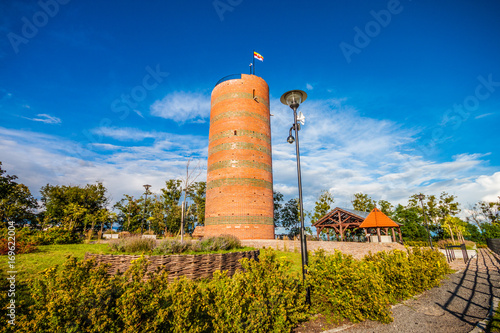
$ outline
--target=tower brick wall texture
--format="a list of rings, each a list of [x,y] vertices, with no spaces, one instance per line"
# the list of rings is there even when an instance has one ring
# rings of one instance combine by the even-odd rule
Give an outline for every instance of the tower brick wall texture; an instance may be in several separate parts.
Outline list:
[[[272,157],[269,104],[269,89],[267,83],[260,77],[242,74],[240,79],[233,79],[219,83],[213,90],[211,100],[209,143],[207,172],[206,215],[204,232],[206,237],[224,234],[231,234],[241,239],[274,239]]]

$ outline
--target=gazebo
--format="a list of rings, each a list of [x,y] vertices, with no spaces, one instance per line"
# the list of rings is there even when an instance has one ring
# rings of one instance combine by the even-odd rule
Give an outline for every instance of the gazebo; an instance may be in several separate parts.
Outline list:
[[[375,207],[365,219],[358,227],[365,229],[365,234],[368,236],[369,229],[376,229],[377,236],[378,242],[382,242],[381,235],[381,231],[384,231],[385,236],[389,236],[388,231],[390,227],[392,231],[392,242],[396,242],[395,228],[399,235],[400,242],[403,242],[401,230],[400,225],[390,219],[390,218],[377,208]]]
[[[369,213],[360,211],[337,207],[336,207],[313,224],[317,231],[318,238],[322,230],[327,229],[334,229],[339,236],[342,241],[345,236],[345,232],[348,230],[354,230],[358,229]],[[328,234],[328,240],[330,240],[330,236]]]
[[[377,208],[374,208],[370,213],[366,212],[343,208],[337,207],[312,224],[316,229],[318,238],[323,229],[333,229],[340,238],[341,242],[345,237],[345,232],[348,230],[352,231],[358,229],[364,229],[366,237],[371,228],[376,230],[378,242],[382,242],[382,234],[385,236],[389,236],[389,227],[392,231],[392,241],[397,242],[395,234],[395,230],[396,228],[401,243],[403,243],[400,225],[393,221]],[[328,240],[330,240],[330,236],[328,234]]]

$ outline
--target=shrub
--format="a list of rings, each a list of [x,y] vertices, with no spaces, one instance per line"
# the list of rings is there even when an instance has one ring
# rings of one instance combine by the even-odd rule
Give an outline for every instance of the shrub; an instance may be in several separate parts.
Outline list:
[[[224,273],[216,273],[214,279],[208,282],[197,282],[181,278],[169,283],[165,272],[153,273],[144,281],[148,263],[144,257],[137,259],[123,275],[109,276],[105,265],[95,266],[95,261],[78,261],[71,257],[61,266],[47,270],[31,284],[31,301],[27,309],[16,309],[16,332],[195,332],[279,332],[290,331],[299,321],[308,318],[307,308],[304,303],[305,295],[300,279],[289,274],[290,263],[276,258],[275,252],[263,251],[261,261],[243,260],[245,271],[236,273],[231,279]]]
[[[37,248],[34,243],[21,240],[16,240],[14,245],[11,243],[10,245],[8,238],[0,238],[0,255],[8,255],[9,251],[10,251],[9,246],[14,249],[14,253],[17,254],[30,253],[34,252],[38,249]]]
[[[121,231],[123,232],[119,232],[119,238],[122,238],[131,237],[131,233],[127,231]]]
[[[36,230],[28,228],[16,228],[15,233],[16,242],[30,243],[34,245],[41,245],[64,244],[75,244],[81,242],[81,238],[77,233],[63,228],[56,227],[45,230]],[[4,238],[8,239],[9,234],[7,228],[0,229],[0,238]]]
[[[191,250],[196,252],[215,251],[222,251],[234,249],[242,248],[240,240],[236,237],[232,235],[221,235],[221,236],[205,238],[191,245]]]
[[[445,245],[460,245],[464,243],[458,241],[452,242],[452,240],[450,239],[444,239],[437,242],[436,243],[436,247],[443,249],[445,248]],[[474,242],[465,240],[466,249],[475,249],[476,247],[476,243]]]
[[[407,248],[407,251],[395,250],[388,252],[383,251],[366,256],[364,260],[373,263],[381,275],[384,282],[383,286],[387,295],[392,303],[409,298],[428,289],[438,285],[445,275],[451,273],[450,269],[443,254],[428,248],[423,249],[416,247],[411,250]]]
[[[382,251],[372,254],[367,255],[364,260],[373,263],[382,278],[385,291],[388,296],[391,303],[395,303],[400,300],[408,299],[415,294],[415,288],[413,287],[411,269],[407,251],[394,250],[390,252]]]
[[[272,249],[262,250],[258,262],[242,258],[242,266],[245,271],[238,271],[231,279],[224,273],[215,273],[214,278],[208,285],[209,294],[207,307],[208,313],[212,319],[213,328],[215,332],[288,332],[299,322],[308,319],[308,311],[305,302],[305,290],[299,277],[289,274],[291,262],[276,258],[276,254]]]
[[[328,255],[322,250],[318,250],[310,259],[308,284],[311,288],[312,304],[315,310],[321,313],[328,319],[335,322],[339,322],[345,318],[353,322],[359,322],[367,319],[380,321],[386,323],[392,321],[389,306],[390,301],[383,286],[384,282],[382,276],[377,270],[374,264],[369,261],[356,260],[350,255],[346,255],[336,250],[334,254]]]
[[[141,253],[148,252],[152,251],[156,246],[156,240],[147,238],[143,238],[139,236],[133,236],[135,237],[130,237],[117,240],[114,240],[109,243],[110,249],[113,251],[120,252],[133,253],[137,252]]]
[[[174,254],[178,254],[189,250],[190,248],[191,243],[189,242],[182,242],[181,244],[180,240],[172,239],[170,240],[164,240],[158,243],[158,246],[153,250],[153,254],[159,255]]]
[[[427,241],[418,241],[410,240],[406,241],[405,239],[404,244],[404,245],[414,247],[427,247],[429,246],[429,242]]]
[[[62,269],[55,267],[44,271],[41,278],[36,279],[31,286],[31,294],[32,302],[27,315],[16,317],[16,329],[21,332],[113,332],[116,299],[122,292],[119,287],[120,283],[120,276],[113,277],[108,275],[105,266],[96,267],[93,261],[78,261],[74,258],[70,258],[62,265]]]
[[[46,230],[35,231],[30,238],[35,244],[40,245],[65,244],[76,244],[81,243],[81,239],[79,235],[75,232],[70,230],[58,227],[54,227]]]
[[[447,274],[451,273],[452,271],[447,263],[445,256],[438,251],[428,249],[414,248],[410,251],[408,251],[408,256],[409,264],[411,269],[412,283],[416,294],[420,293],[435,286],[439,285],[441,279]]]

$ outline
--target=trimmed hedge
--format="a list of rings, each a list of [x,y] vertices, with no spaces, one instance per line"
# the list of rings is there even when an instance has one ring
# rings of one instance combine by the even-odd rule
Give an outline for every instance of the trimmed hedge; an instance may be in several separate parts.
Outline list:
[[[386,294],[383,285],[384,281],[382,275],[378,273],[374,264],[368,261],[354,259],[351,255],[346,255],[336,250],[334,254],[328,256],[323,250],[319,250],[310,259],[308,284],[311,288],[312,305],[317,312],[322,313],[329,321],[340,322],[344,319],[348,319],[352,322],[356,323],[367,319],[380,321],[386,323],[392,321],[389,306],[389,299]]]
[[[350,255],[343,254],[338,251],[330,255],[321,250],[316,252],[311,258],[309,268],[309,277],[308,282],[312,291],[312,304],[315,311],[321,313],[330,321],[339,322],[346,318],[353,322],[359,322],[365,320],[375,320],[385,323],[392,321],[389,305],[401,300],[406,299],[438,285],[446,275],[452,272],[449,267],[443,254],[429,249],[414,248],[406,251],[396,250],[389,252],[383,251],[366,256],[363,260],[356,260]]]

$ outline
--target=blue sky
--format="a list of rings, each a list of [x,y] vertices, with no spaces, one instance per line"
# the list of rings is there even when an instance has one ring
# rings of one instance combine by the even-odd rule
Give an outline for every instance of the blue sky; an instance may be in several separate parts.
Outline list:
[[[167,179],[181,177],[188,157],[206,166],[211,90],[221,77],[235,73],[248,73],[253,49],[264,56],[264,62],[257,62],[256,73],[267,81],[270,87],[272,122],[274,186],[288,198],[297,196],[294,147],[285,142],[292,119],[291,111],[279,103],[280,94],[292,89],[303,89],[310,95],[300,109],[306,115],[306,124],[301,131],[302,166],[306,209],[310,209],[319,192],[324,189],[332,190],[338,205],[348,207],[353,193],[364,192],[375,198],[404,204],[413,193],[439,194],[444,191],[457,195],[464,208],[480,200],[495,200],[500,193],[500,159],[497,134],[500,121],[500,2],[496,1],[295,1],[281,2],[237,0],[198,1],[107,1],[100,3],[75,0],[41,0],[37,1],[2,1],[0,7],[0,160],[9,174],[16,174],[38,197],[40,187],[46,184],[84,184],[102,180],[115,202],[125,193],[137,196],[142,192],[142,184],[149,183],[157,193]]]

